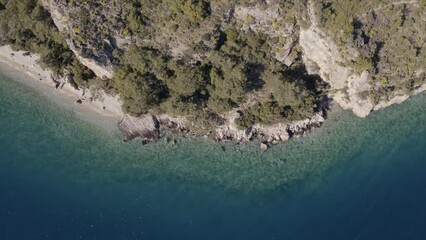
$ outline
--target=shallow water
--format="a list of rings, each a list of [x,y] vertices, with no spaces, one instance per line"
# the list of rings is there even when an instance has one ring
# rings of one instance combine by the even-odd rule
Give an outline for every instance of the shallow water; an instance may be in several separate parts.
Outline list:
[[[374,113],[366,119],[355,118],[351,113],[336,108],[322,128],[303,138],[290,140],[261,154],[255,144],[242,145],[226,144],[224,152],[221,146],[207,140],[178,138],[178,145],[172,145],[164,141],[143,147],[138,141],[123,145],[119,134],[111,126],[111,122],[102,119],[102,124],[94,124],[96,116],[90,116],[72,103],[44,96],[42,88],[29,88],[26,81],[10,80],[14,72],[2,72],[10,77],[0,77],[0,213],[0,239],[284,239],[425,239],[426,209],[423,203],[426,199],[426,127],[426,95],[414,97],[403,104]]]

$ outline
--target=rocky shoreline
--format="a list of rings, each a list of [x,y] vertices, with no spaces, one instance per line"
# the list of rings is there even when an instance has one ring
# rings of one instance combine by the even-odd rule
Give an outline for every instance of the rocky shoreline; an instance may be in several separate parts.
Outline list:
[[[319,112],[313,116],[304,120],[288,123],[280,123],[272,125],[265,125],[257,124],[247,129],[241,129],[236,125],[235,120],[239,117],[238,113],[239,109],[235,109],[223,116],[223,124],[214,129],[208,130],[202,133],[195,133],[190,130],[191,122],[182,116],[157,115],[149,114],[139,117],[133,117],[126,114],[121,110],[121,102],[118,96],[110,96],[100,89],[94,93],[87,89],[75,89],[66,77],[54,77],[51,71],[41,68],[37,61],[39,56],[20,51],[14,51],[8,46],[0,47],[0,61],[28,75],[35,80],[45,83],[58,91],[62,94],[70,96],[75,99],[75,103],[83,107],[87,107],[105,117],[112,117],[118,120],[117,127],[123,134],[123,140],[126,142],[135,139],[140,139],[144,145],[155,142],[168,133],[176,133],[188,136],[205,137],[217,142],[229,142],[244,143],[254,141],[259,143],[262,151],[273,145],[289,140],[290,138],[302,136],[321,126],[326,119],[327,111],[330,110],[331,99],[326,99],[321,105]],[[410,96],[402,96],[382,106],[376,106],[377,109],[399,103],[407,99]],[[415,92],[416,94],[425,90],[424,86]]]
[[[149,114],[139,117],[133,117],[126,114],[121,110],[121,102],[118,96],[110,96],[101,90],[94,92],[89,89],[82,88],[78,89],[74,88],[69,78],[65,77],[55,76],[51,71],[43,69],[37,62],[39,56],[21,51],[14,51],[8,46],[4,46],[0,48],[0,61],[42,83],[46,84],[57,92],[71,97],[77,105],[88,108],[98,113],[103,117],[108,117],[116,119],[118,128],[123,134],[123,141],[127,142],[134,139],[138,139],[144,144],[155,142],[168,133],[173,133],[182,134],[186,136],[205,137],[217,142],[233,142],[242,143],[256,141],[260,143],[263,149],[281,142],[286,141],[292,137],[297,137],[302,136],[316,128],[320,127],[325,120],[325,114],[327,110],[328,104],[324,104],[323,111],[315,115],[308,119],[291,123],[280,123],[268,126],[257,124],[247,129],[241,129],[236,126],[235,121],[238,116],[238,108],[223,116],[223,124],[214,129],[207,130],[202,133],[195,133],[190,130],[191,122],[182,116],[173,117],[166,114],[159,115]],[[51,91],[45,94],[52,94]]]
[[[300,137],[320,127],[325,121],[324,113],[319,113],[311,118],[287,124],[281,123],[267,126],[258,124],[246,129],[240,129],[232,124],[225,124],[211,131],[200,135],[192,132],[185,125],[186,122],[183,117],[177,118],[172,118],[167,115],[155,116],[157,115],[148,114],[143,117],[137,118],[128,116],[124,116],[117,124],[118,128],[123,134],[123,141],[125,142],[136,139],[141,140],[143,145],[156,142],[168,133],[177,133],[186,136],[206,137],[216,142],[226,142],[245,143],[254,141],[260,143],[261,150],[264,151],[273,145],[279,144],[281,142],[287,141],[291,138],[296,137]]]

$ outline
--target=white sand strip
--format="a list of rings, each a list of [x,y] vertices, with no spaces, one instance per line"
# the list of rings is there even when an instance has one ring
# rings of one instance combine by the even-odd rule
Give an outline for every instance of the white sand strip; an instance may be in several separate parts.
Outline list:
[[[82,89],[76,90],[69,83],[65,83],[62,87],[56,89],[55,84],[52,77],[53,73],[49,70],[43,69],[37,62],[39,58],[37,55],[33,54],[27,55],[25,51],[13,51],[10,46],[2,46],[0,49],[0,62],[14,69],[27,75],[32,79],[43,83],[52,88],[52,91],[56,91],[75,99],[77,105],[77,100],[81,100],[81,106],[92,110],[104,116],[120,119],[124,114],[121,109],[121,103],[118,96],[114,97],[107,95],[103,91],[96,94],[96,95],[101,97],[93,98],[89,90],[90,89]]]

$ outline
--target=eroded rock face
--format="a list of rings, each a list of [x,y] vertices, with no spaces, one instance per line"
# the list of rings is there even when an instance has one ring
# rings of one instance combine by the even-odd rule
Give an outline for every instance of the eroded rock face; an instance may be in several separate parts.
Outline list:
[[[267,35],[272,38],[277,39],[277,42],[271,45],[272,50],[275,54],[275,58],[288,66],[290,66],[298,55],[291,55],[297,43],[298,28],[295,19],[287,19],[282,16],[289,15],[277,4],[270,4],[267,9],[263,9],[259,6],[251,7],[236,6],[235,11],[235,18],[242,22],[242,31],[252,31],[256,33],[261,33]]]
[[[115,33],[111,32],[110,24],[103,24],[105,20],[112,21],[116,21],[115,17],[111,19],[105,16],[114,16],[114,14],[108,14],[108,11],[111,11],[108,6],[101,3],[94,5],[99,12],[91,15],[89,14],[92,10],[89,4],[81,3],[75,6],[68,4],[64,1],[58,0],[42,0],[43,6],[49,11],[54,22],[57,27],[66,37],[67,43],[76,56],[79,61],[94,72],[99,78],[113,78],[114,72],[112,61],[112,51],[118,47],[114,43],[123,41],[116,41],[116,39],[125,39],[119,36],[120,28],[118,23]],[[113,11],[120,11],[120,9],[114,9]],[[107,4],[112,4],[109,0]],[[118,36],[113,37],[114,34]]]
[[[347,86],[347,80],[351,74],[351,70],[344,66],[344,61],[336,45],[331,40],[327,39],[325,35],[317,30],[312,28],[305,30],[301,30],[300,35],[300,44],[303,49],[304,55],[304,59],[307,64],[307,70],[312,72],[308,74],[319,74],[324,80],[328,81],[332,88],[337,89],[341,89]],[[314,64],[318,67],[315,70]]]
[[[318,26],[319,20],[314,10],[316,1],[310,0],[308,6],[308,11],[310,27],[306,29],[301,29],[299,42],[303,50],[303,59],[309,74],[319,74],[322,79],[330,84],[330,96],[345,109],[351,109],[358,117],[366,117],[372,111],[404,101],[410,95],[416,94],[426,87],[425,79],[421,74],[425,65],[419,64],[424,58],[420,57],[421,52],[415,53],[409,53],[414,49],[410,45],[415,45],[414,40],[404,46],[395,36],[403,36],[412,34],[414,36],[424,36],[424,31],[416,25],[424,25],[424,19],[416,19],[411,26],[402,26],[395,29],[400,33],[394,36],[384,33],[371,35],[368,41],[377,41],[371,43],[365,42],[365,29],[358,29],[358,39],[351,45],[347,44],[339,48],[332,38]],[[408,4],[406,12],[408,20],[411,12],[419,11],[417,1],[403,1],[384,5],[372,11],[359,16],[360,25],[369,25],[367,29],[374,29],[378,32],[389,25],[388,15],[399,5]],[[357,73],[352,67],[352,64],[366,56],[370,57],[371,51],[378,55],[379,60],[374,69],[371,74],[369,68]],[[402,52],[409,52],[404,58],[413,65],[412,69],[403,62],[394,60],[400,58],[395,49],[403,48]],[[414,86],[405,89],[399,86]],[[388,7],[388,13],[381,12]],[[418,41],[425,38],[417,37]],[[386,92],[385,89],[394,89]]]
[[[113,65],[108,61],[102,63],[96,60],[88,58],[83,57],[71,42],[67,41],[68,45],[69,45],[71,50],[73,51],[80,63],[84,65],[95,73],[97,77],[102,78],[109,78],[109,79],[113,78],[114,74]]]
[[[304,53],[303,58],[309,74],[317,74],[331,86],[331,97],[340,105],[345,109],[351,109],[358,117],[366,117],[373,109],[374,105],[370,99],[360,97],[361,93],[369,91],[371,87],[368,83],[369,72],[365,71],[360,74],[355,73],[355,71],[348,66],[349,59],[355,58],[357,54],[354,50],[347,52],[351,53],[344,57],[339,50],[338,46],[323,32],[317,26],[316,21],[316,17],[313,11],[310,11],[311,25],[309,29],[301,29],[299,41]],[[314,9],[311,5],[310,9]]]

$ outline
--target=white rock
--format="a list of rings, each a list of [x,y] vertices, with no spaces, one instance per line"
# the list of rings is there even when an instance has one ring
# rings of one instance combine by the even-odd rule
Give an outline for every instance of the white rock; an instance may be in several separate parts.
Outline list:
[[[260,145],[260,149],[263,153],[264,152],[268,149],[268,146],[266,144],[262,143]]]

